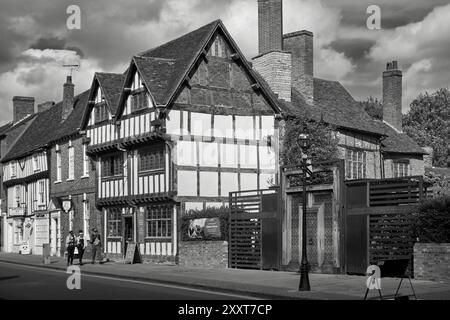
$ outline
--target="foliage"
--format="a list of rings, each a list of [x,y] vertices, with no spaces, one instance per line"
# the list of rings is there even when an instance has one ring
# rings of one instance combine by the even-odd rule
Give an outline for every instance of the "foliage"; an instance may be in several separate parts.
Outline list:
[[[425,182],[430,185],[432,186],[433,192],[433,196],[437,198],[441,197],[448,196],[450,197],[450,176],[439,174],[433,171],[431,171],[425,174]]]
[[[212,240],[217,241],[227,241],[229,236],[228,232],[229,218],[230,213],[229,208],[224,207],[216,208],[209,207],[203,210],[191,210],[181,218],[181,226],[180,228],[182,236],[182,241],[208,241]],[[202,219],[204,218],[219,218],[220,222],[221,234],[221,238],[215,238],[211,239],[207,238],[199,239],[193,239],[188,236],[188,232],[190,225],[191,220],[196,219]]]
[[[419,213],[415,215],[412,226],[415,237],[422,243],[450,243],[450,197],[448,196],[425,201],[420,207]]]
[[[283,150],[282,159],[284,165],[298,165],[302,158],[302,150],[299,144],[299,134],[304,133],[308,134],[308,146],[305,151],[309,159],[313,162],[322,162],[337,159],[339,154],[338,147],[338,140],[332,127],[321,121],[319,122],[311,121],[305,118],[297,118],[286,121],[286,128],[283,140]]]
[[[434,166],[441,167],[450,167],[450,147],[449,143],[450,131],[450,93],[448,89],[441,89],[431,94],[421,94],[412,102],[410,111],[404,116],[403,123],[405,132],[423,147],[431,146],[434,150]]]
[[[371,95],[366,101],[362,101],[358,104],[373,118],[379,120],[383,120],[383,104],[376,98],[374,99]]]

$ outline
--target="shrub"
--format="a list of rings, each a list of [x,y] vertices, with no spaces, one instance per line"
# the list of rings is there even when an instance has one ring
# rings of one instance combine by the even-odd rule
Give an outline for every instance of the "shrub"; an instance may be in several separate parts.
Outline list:
[[[203,210],[191,210],[185,215],[181,218],[181,225],[182,241],[228,241],[229,233],[228,235],[229,217],[229,209],[225,207],[220,208],[207,208]],[[204,218],[218,218],[220,222],[220,226],[221,236],[220,238],[215,237],[211,237],[205,236],[200,239],[193,239],[188,236],[189,229],[191,220],[196,219],[202,219]]]
[[[415,215],[412,226],[415,237],[422,243],[450,243],[450,196],[427,200],[419,207],[419,213]]]

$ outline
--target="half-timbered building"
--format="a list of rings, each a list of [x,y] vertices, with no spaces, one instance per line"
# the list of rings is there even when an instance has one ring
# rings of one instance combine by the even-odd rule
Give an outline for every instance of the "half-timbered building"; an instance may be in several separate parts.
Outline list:
[[[89,142],[88,153],[97,159],[97,205],[103,209],[105,222],[105,252],[111,256],[123,256],[128,241],[139,243],[141,255],[151,260],[165,260],[174,261],[177,255],[178,235],[177,222],[180,216],[189,210],[225,206],[228,202],[228,196],[230,191],[264,188],[276,183],[278,166],[276,135],[276,116],[280,113],[276,100],[252,69],[220,20],[216,21],[178,39],[133,57],[127,72],[116,113],[102,113],[101,92],[95,84],[91,91],[89,111],[86,115],[84,129]]]

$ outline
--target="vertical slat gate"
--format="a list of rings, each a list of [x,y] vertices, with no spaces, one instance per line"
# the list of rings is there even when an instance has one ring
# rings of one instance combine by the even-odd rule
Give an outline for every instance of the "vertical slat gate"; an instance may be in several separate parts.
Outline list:
[[[263,230],[262,225],[263,221],[263,217],[261,213],[262,207],[262,198],[265,194],[274,193],[274,190],[255,190],[257,191],[234,192],[230,193],[230,200],[229,253],[229,264],[230,268],[241,269],[256,269],[261,270],[263,267]]]

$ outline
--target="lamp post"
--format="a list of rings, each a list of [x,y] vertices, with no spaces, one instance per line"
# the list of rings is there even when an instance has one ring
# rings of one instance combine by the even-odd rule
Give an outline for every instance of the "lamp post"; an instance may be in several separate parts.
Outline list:
[[[309,279],[309,265],[307,255],[307,241],[306,232],[307,234],[306,216],[307,204],[306,206],[307,198],[307,185],[306,187],[307,181],[308,164],[306,155],[305,150],[308,146],[308,138],[309,138],[307,134],[303,133],[299,135],[299,141],[298,139],[299,146],[302,152],[302,160],[301,165],[303,177],[303,194],[302,207],[303,205],[302,214],[302,258],[300,270],[300,278],[299,291],[311,291]]]

